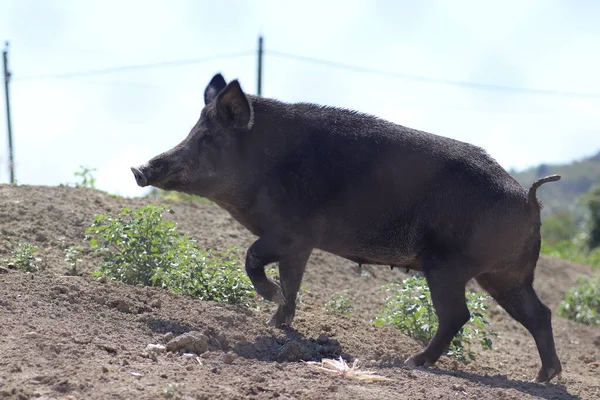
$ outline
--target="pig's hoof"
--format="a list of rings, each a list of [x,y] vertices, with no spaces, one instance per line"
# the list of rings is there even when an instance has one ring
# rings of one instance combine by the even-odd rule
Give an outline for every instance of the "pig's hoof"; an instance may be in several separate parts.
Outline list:
[[[533,381],[533,382],[540,383],[546,383],[550,381],[555,377],[560,378],[562,369],[557,370],[553,368],[551,368],[547,370],[541,369],[536,377]]]
[[[286,301],[284,296],[280,288],[278,286],[277,289],[279,289],[275,291],[269,300],[281,306],[284,305],[285,305]]]
[[[292,321],[294,317],[293,313],[286,315],[282,308],[283,307],[279,307],[277,311],[273,315],[267,322],[267,325],[274,327],[291,326]]]
[[[416,353],[411,356],[405,361],[405,365],[406,365],[413,368],[418,367],[422,367],[426,368],[432,365],[432,364],[423,353]]]
[[[286,302],[284,295],[280,286],[274,282],[269,279],[267,282],[261,285],[256,285],[255,289],[257,293],[267,300],[275,303],[281,306],[285,304]]]

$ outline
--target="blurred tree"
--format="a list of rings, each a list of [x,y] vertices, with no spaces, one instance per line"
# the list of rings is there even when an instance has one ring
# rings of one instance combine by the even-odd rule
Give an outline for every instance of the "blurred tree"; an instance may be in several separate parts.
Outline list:
[[[544,241],[553,246],[560,242],[567,240],[572,240],[575,236],[578,229],[575,216],[571,212],[565,211],[558,211],[551,214],[544,218],[541,229],[542,237]]]
[[[549,169],[547,165],[545,164],[540,164],[537,168],[536,172],[536,176],[539,177],[543,177],[549,175]]]
[[[600,185],[595,185],[589,192],[587,196],[588,197],[587,201],[590,213],[590,233],[588,241],[589,249],[593,249],[600,246]]]

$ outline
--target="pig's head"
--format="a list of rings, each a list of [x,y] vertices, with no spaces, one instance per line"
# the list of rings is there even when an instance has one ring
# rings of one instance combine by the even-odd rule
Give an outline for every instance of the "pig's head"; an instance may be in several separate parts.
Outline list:
[[[173,190],[195,194],[210,198],[225,190],[237,180],[239,172],[244,169],[242,157],[244,138],[253,125],[253,110],[251,101],[243,92],[237,80],[227,84],[221,74],[216,74],[206,88],[204,95],[205,105],[198,121],[184,140],[172,149],[153,158],[145,164],[131,169],[139,186],[144,187],[149,185],[166,190]]]

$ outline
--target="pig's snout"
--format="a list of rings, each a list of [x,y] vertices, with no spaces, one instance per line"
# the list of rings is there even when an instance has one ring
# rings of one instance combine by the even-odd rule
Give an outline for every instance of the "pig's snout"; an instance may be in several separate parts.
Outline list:
[[[145,174],[144,173],[144,168],[142,167],[131,167],[131,170],[134,175],[136,182],[140,187],[144,187],[148,185],[148,180]]]

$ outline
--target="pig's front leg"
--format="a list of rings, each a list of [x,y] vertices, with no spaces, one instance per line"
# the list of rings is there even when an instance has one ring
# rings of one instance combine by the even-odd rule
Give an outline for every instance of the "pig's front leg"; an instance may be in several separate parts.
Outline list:
[[[311,251],[282,258],[279,262],[279,272],[281,285],[285,299],[285,304],[279,306],[277,310],[267,322],[268,325],[278,327],[285,325],[290,326],[294,317],[296,308],[296,297],[301,284],[302,279]]]
[[[291,298],[291,294],[285,294],[281,287],[266,276],[265,270],[265,266],[271,263],[281,261],[287,258],[292,257],[306,253],[310,254],[312,247],[306,246],[302,240],[292,239],[282,235],[270,235],[268,236],[263,236],[251,245],[247,252],[245,268],[248,275],[257,293],[266,299],[282,306],[286,304],[286,298]],[[285,278],[282,281],[285,289],[292,288]]]

